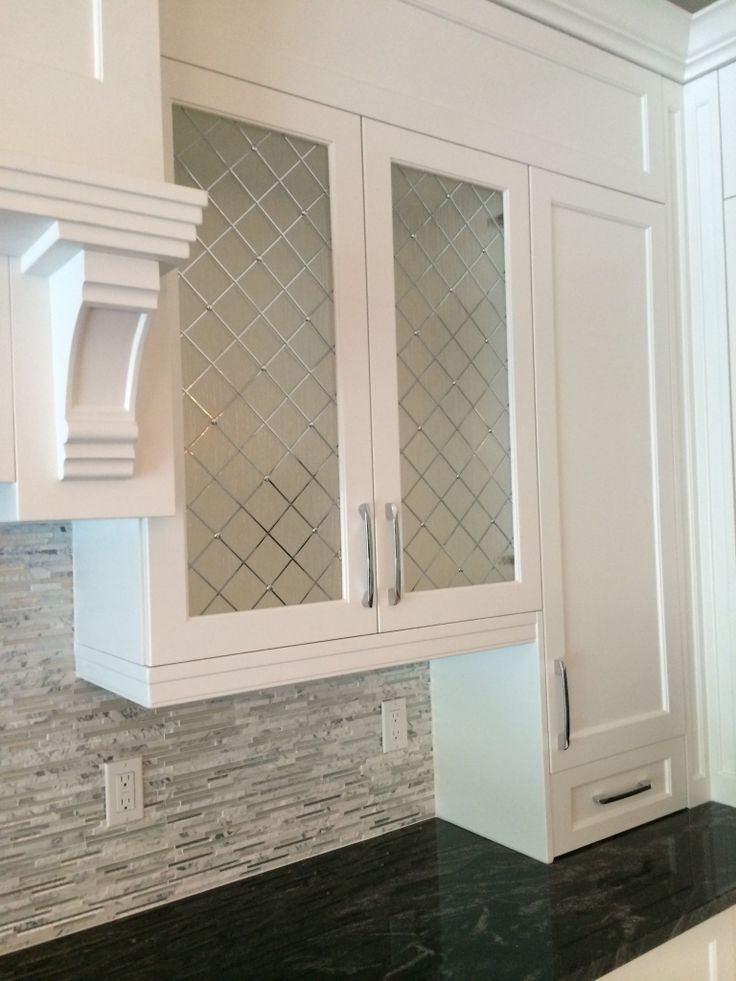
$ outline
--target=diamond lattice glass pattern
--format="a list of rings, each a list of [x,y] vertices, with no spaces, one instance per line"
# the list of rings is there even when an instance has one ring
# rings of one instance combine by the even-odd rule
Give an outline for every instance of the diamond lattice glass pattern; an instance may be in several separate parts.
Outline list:
[[[503,197],[498,191],[393,164],[392,173],[405,589],[413,591],[513,580],[515,576],[511,478],[503,211]]]
[[[210,199],[191,259],[179,274],[180,294],[190,616],[339,599],[342,595],[341,574],[335,366],[328,160],[325,146],[184,107],[174,107],[174,140],[177,183],[207,189]]]

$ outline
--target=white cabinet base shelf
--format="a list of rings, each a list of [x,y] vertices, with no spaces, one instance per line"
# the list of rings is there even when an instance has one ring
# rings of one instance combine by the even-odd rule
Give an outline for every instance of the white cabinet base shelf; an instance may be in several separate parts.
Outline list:
[[[153,666],[138,664],[77,644],[76,651],[76,670],[79,677],[147,707],[157,707],[217,697],[284,684],[302,683],[323,678],[443,657],[531,643],[537,638],[537,614],[531,613],[402,631],[375,636],[303,645],[299,647],[232,655]]]

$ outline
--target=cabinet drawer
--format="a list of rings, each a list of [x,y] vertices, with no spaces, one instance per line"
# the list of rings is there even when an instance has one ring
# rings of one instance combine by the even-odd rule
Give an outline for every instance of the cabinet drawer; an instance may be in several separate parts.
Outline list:
[[[684,740],[680,738],[656,744],[554,774],[551,778],[554,833],[554,854],[559,855],[665,815],[687,806]]]

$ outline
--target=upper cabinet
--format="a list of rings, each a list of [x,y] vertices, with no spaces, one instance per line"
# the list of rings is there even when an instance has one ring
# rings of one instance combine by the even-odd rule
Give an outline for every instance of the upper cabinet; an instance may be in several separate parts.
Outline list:
[[[540,602],[532,364],[528,200],[526,167],[374,122],[361,125],[358,117],[179,65],[169,75],[177,181],[207,190],[210,200],[193,255],[178,275],[179,377],[176,382],[178,469],[176,518],[126,523],[80,523],[75,532],[78,667],[83,676],[153,705],[192,697],[218,692],[427,656],[480,647],[529,637]]]

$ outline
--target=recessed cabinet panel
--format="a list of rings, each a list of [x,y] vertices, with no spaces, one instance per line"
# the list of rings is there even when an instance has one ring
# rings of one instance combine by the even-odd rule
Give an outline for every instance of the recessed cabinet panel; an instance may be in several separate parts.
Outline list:
[[[510,162],[372,122],[365,122],[366,224],[378,558],[379,618],[382,630],[536,609],[540,606],[536,505],[526,169]]]
[[[682,732],[681,631],[677,570],[672,419],[678,410],[671,389],[674,365],[669,336],[663,207],[545,173],[532,173],[532,211],[543,572],[545,583],[545,636],[549,684],[552,769],[562,769],[676,735]]]
[[[722,153],[723,159],[723,191],[725,199],[736,196],[736,64],[732,63],[718,72],[718,82],[721,124]]]

